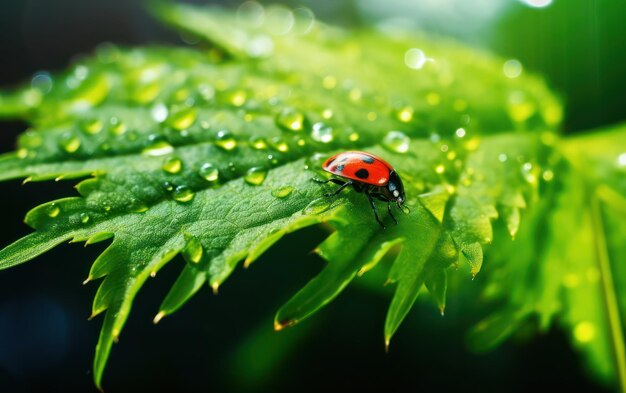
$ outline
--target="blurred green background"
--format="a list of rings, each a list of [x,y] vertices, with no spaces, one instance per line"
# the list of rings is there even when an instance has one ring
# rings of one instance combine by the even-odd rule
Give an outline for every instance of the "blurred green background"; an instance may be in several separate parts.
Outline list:
[[[153,328],[151,319],[184,262],[170,264],[139,294],[125,332],[113,350],[103,384],[109,391],[295,391],[359,390],[364,391],[444,390],[527,391],[541,384],[577,391],[604,391],[586,373],[564,334],[556,330],[538,338],[521,332],[515,340],[486,355],[473,355],[466,349],[464,332],[481,318],[484,305],[466,299],[477,299],[481,284],[480,274],[473,282],[456,276],[444,319],[430,300],[419,302],[395,338],[389,355],[384,352],[382,332],[388,297],[363,285],[354,285],[323,311],[295,328],[276,334],[272,330],[272,313],[323,266],[321,259],[307,253],[327,235],[322,228],[311,228],[285,238],[247,271],[237,271],[216,298],[206,289],[179,312]],[[542,74],[566,104],[564,132],[573,133],[626,121],[626,38],[626,1],[620,0],[363,0],[286,2],[311,8],[319,19],[347,26],[371,25],[412,27],[455,38],[470,45],[522,63],[524,71]],[[64,245],[19,268],[0,272],[0,390],[5,391],[92,391],[91,362],[101,320],[86,322],[96,285],[81,286],[91,263],[104,248],[103,244],[84,249],[74,245]],[[141,1],[26,0],[18,2],[4,0],[0,2],[0,87],[9,87],[32,77],[34,72],[59,70],[103,41],[137,45],[156,43],[181,44],[181,38],[150,18]],[[30,232],[21,221],[26,211],[41,202],[73,194],[72,182],[20,185],[19,180],[0,184],[4,213],[0,231],[3,246]],[[0,150],[9,151],[25,123],[0,123]],[[237,7],[241,2],[221,1],[224,6]]]

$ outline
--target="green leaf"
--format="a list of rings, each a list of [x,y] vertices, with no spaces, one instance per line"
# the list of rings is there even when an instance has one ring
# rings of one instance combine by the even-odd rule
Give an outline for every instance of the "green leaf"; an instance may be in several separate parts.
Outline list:
[[[547,148],[541,140],[557,122],[558,104],[540,79],[528,75],[513,80],[502,75],[500,60],[447,41],[411,32],[382,33],[372,30],[343,31],[299,15],[290,32],[276,31],[278,21],[258,23],[222,10],[159,3],[155,12],[170,24],[206,39],[211,48],[120,48],[107,44],[54,79],[60,80],[47,95],[27,87],[0,95],[1,117],[25,117],[33,128],[20,136],[17,151],[0,156],[0,180],[20,178],[35,181],[88,178],[77,184],[78,196],[48,203],[31,210],[25,220],[36,232],[0,250],[0,270],[25,262],[66,240],[93,243],[114,238],[92,267],[87,281],[104,278],[93,302],[93,316],[106,312],[94,362],[94,380],[99,387],[112,344],[119,338],[135,297],[144,282],[179,253],[186,259],[182,272],[155,317],[155,322],[179,308],[207,282],[216,292],[241,261],[248,265],[286,234],[317,223],[329,223],[335,231],[317,248],[328,266],[280,309],[275,322],[279,329],[310,316],[338,295],[353,278],[375,267],[384,255],[400,248],[388,278],[397,285],[385,325],[387,343],[409,311],[425,282],[443,311],[447,287],[446,270],[463,253],[476,275],[483,263],[483,246],[494,239],[492,224],[500,206],[519,209],[541,197],[536,171],[544,162]],[[321,186],[314,181],[326,156],[348,149],[365,150],[385,158],[402,176],[411,212],[404,214],[392,206],[399,225],[394,225],[381,202],[377,207],[388,229],[379,228],[364,195],[346,192],[335,198],[322,197],[335,186]],[[517,232],[515,213],[508,213],[509,220]]]

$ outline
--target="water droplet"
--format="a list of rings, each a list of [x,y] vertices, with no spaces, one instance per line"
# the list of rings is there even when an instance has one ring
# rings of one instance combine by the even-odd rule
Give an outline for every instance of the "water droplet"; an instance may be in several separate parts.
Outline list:
[[[149,137],[150,143],[147,147],[143,149],[142,154],[150,156],[160,156],[168,154],[174,151],[174,147],[167,142],[163,140],[157,135],[152,135]]]
[[[183,250],[183,255],[187,261],[192,263],[197,264],[201,262],[203,254],[203,248],[201,242],[196,237],[192,236],[186,236],[186,242],[185,246]]]
[[[349,141],[354,142],[358,141],[360,137],[358,133],[356,132],[351,132],[348,137]]]
[[[167,181],[163,183],[163,187],[166,191],[170,192],[173,191],[174,187],[174,186],[171,182]]]
[[[217,134],[217,140],[215,141],[215,145],[226,151],[231,151],[237,147],[237,142],[229,131],[225,130],[220,130]]]
[[[184,185],[182,185],[175,188],[172,195],[175,200],[181,202],[187,202],[191,201],[194,197],[195,195],[193,191],[188,187]]]
[[[243,106],[245,103],[247,99],[247,95],[246,91],[242,90],[236,90],[232,92],[231,92],[228,100],[233,106],[238,107]]]
[[[409,122],[414,119],[413,118],[414,114],[414,110],[411,106],[407,106],[398,111],[397,116],[398,120],[402,122]]]
[[[325,198],[319,198],[312,201],[303,209],[302,213],[306,215],[316,215],[322,213],[330,208],[328,200]]]
[[[322,117],[327,120],[333,117],[334,114],[332,110],[333,109],[327,108],[322,111]]]
[[[201,97],[206,101],[210,101],[214,99],[215,97],[215,90],[213,86],[206,84],[200,84],[198,87],[198,93],[199,91]]]
[[[169,116],[167,120],[167,124],[173,128],[179,131],[186,129],[192,126],[195,122],[197,118],[197,110],[192,107],[185,107],[174,112]]]
[[[163,122],[167,119],[169,111],[168,110],[167,106],[163,103],[159,103],[155,105],[154,105],[151,110],[151,115],[154,121],[158,123],[162,123]]]
[[[81,213],[80,215],[80,219],[81,223],[86,224],[89,222],[90,218],[90,216],[86,213]]]
[[[325,77],[324,76],[322,83],[323,87],[326,89],[331,90],[335,88],[337,84],[337,80],[334,76],[330,75],[329,75]]]
[[[465,150],[470,151],[474,151],[479,147],[480,143],[480,139],[478,137],[474,137],[472,138],[471,138],[464,143],[464,146]]]
[[[214,182],[218,180],[219,176],[219,170],[215,166],[210,163],[204,163],[200,168],[198,172],[199,175],[204,179],[209,182]]]
[[[318,122],[313,125],[311,134],[311,138],[317,142],[326,143],[330,143],[334,138],[333,133],[333,129],[329,126],[322,122]]]
[[[53,80],[51,76],[48,72],[36,72],[31,80],[31,88],[38,90],[43,94],[47,94],[52,90],[53,84]]]
[[[441,144],[440,150],[445,153],[446,152],[449,150],[449,146],[447,144],[443,144],[442,146]]]
[[[23,159],[27,158],[29,153],[28,149],[22,148],[21,148],[17,150],[16,154],[19,159]]]
[[[617,163],[619,167],[626,167],[626,152],[621,154],[620,154],[617,159]]]
[[[281,6],[272,6],[267,8],[266,15],[266,20],[265,25],[272,34],[277,35],[284,35],[288,33],[293,27],[295,19],[293,13],[288,8]]]
[[[281,152],[286,152],[289,150],[289,146],[282,138],[278,137],[274,137],[273,139],[272,137],[272,146],[277,150]]]
[[[511,79],[512,79],[516,78],[520,76],[523,70],[523,67],[520,61],[516,59],[509,59],[504,63],[503,68],[503,72],[505,76]]]
[[[278,164],[278,160],[274,155],[270,154],[267,156],[267,160],[273,165],[277,165]]]
[[[267,148],[267,144],[265,140],[264,139],[259,137],[254,137],[256,138],[251,139],[250,144],[252,148],[259,150]]]
[[[498,155],[498,160],[503,163],[507,161],[508,159],[508,158],[507,154],[503,153],[502,153]]]
[[[112,124],[110,128],[110,132],[114,135],[118,136],[123,134],[127,131],[127,127],[124,123],[120,121],[116,121],[114,124],[112,121]],[[115,119],[116,118],[112,118],[111,120]]]
[[[20,136],[19,141],[20,146],[27,148],[36,148],[40,146],[43,142],[42,136],[39,132],[32,130],[28,130]]]
[[[272,191],[272,196],[279,198],[284,198],[290,195],[293,191],[293,187],[289,186],[283,186]]]
[[[435,167],[435,172],[438,174],[443,174],[445,171],[445,166],[441,164],[440,164]]]
[[[103,129],[103,124],[101,123],[103,122],[98,119],[93,119],[87,121],[83,123],[83,131],[87,133],[92,135],[97,134]]]
[[[54,218],[58,216],[60,214],[61,210],[57,205],[56,203],[51,203],[47,208],[47,215],[52,218]]]
[[[543,180],[547,182],[549,182],[553,180],[554,176],[554,172],[551,170],[545,170],[542,175]]]
[[[293,10],[293,14],[295,19],[294,31],[298,34],[303,35],[309,33],[313,26],[315,21],[315,16],[313,12],[309,8],[303,7],[299,7]]]
[[[446,154],[446,158],[451,161],[455,159],[456,159],[457,155],[458,154],[454,151],[450,151]]]
[[[164,162],[162,166],[162,169],[166,172],[171,174],[175,174],[180,172],[182,170],[183,164],[181,160],[177,157],[173,156],[172,157],[168,157]]]
[[[301,139],[296,140],[298,141],[296,142],[298,146],[302,146],[301,147],[306,145],[306,141],[305,140],[300,138]]]
[[[465,137],[466,133],[466,130],[463,128],[459,128],[455,131],[455,135],[459,138],[461,138]]]
[[[276,121],[279,126],[284,129],[291,131],[302,131],[304,123],[304,115],[292,108],[284,108],[277,116]]]
[[[261,185],[264,181],[267,175],[267,171],[263,168],[259,167],[254,167],[249,169],[244,177],[245,182],[251,185],[255,185],[256,186]]]
[[[386,135],[383,140],[383,146],[389,150],[393,152],[400,153],[405,153],[409,151],[410,143],[410,138],[400,131],[389,131]]]
[[[256,27],[260,27],[263,23],[265,16],[265,11],[262,5],[255,1],[247,1],[240,5],[237,11],[237,20],[242,23],[248,26]]]
[[[80,140],[77,136],[71,134],[67,134],[62,137],[60,141],[60,145],[65,152],[70,153],[75,153],[79,149],[81,145],[81,141]]]
[[[432,59],[427,58],[425,54],[421,49],[415,48],[411,48],[405,52],[404,61],[406,66],[412,69],[422,69],[427,62],[432,61]]]
[[[246,53],[252,58],[258,58],[269,57],[273,53],[274,49],[274,42],[271,37],[265,34],[258,34],[247,41],[246,48]]]

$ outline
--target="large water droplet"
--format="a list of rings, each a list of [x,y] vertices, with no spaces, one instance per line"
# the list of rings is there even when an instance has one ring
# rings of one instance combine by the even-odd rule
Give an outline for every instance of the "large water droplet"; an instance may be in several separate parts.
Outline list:
[[[200,263],[202,259],[203,253],[203,249],[202,245],[196,237],[190,236],[186,238],[187,242],[183,250],[183,254],[188,262],[196,264]]]
[[[52,89],[53,85],[53,80],[51,76],[48,72],[37,72],[31,80],[31,87],[38,90],[42,93],[45,94],[49,93]]]
[[[244,177],[245,182],[251,185],[255,185],[256,186],[261,185],[264,181],[267,175],[267,171],[263,168],[259,167],[254,167],[249,169]]]
[[[276,189],[272,190],[272,195],[275,197],[280,198],[284,198],[290,195],[293,191],[293,187],[289,186],[283,186]]]
[[[90,218],[90,216],[86,213],[81,213],[80,215],[80,219],[81,223],[86,224],[89,222]]]
[[[333,129],[329,126],[322,122],[318,122],[313,125],[311,134],[311,138],[317,142],[326,143],[331,143],[334,138],[333,133]]]
[[[292,108],[284,108],[277,116],[276,121],[279,126],[284,129],[291,131],[302,131],[304,123],[304,115]]]
[[[195,195],[193,191],[188,187],[184,185],[182,185],[175,188],[172,195],[175,200],[181,202],[187,202],[191,201],[194,197]]]
[[[81,143],[80,139],[76,136],[71,134],[67,134],[62,137],[60,141],[60,145],[63,150],[68,153],[74,153],[80,148],[81,144]]]
[[[521,62],[516,59],[509,59],[504,63],[503,68],[503,72],[505,76],[512,79],[516,78],[520,76],[523,70],[523,68]]]
[[[93,119],[87,121],[83,123],[83,131],[88,134],[97,134],[102,131],[103,127],[102,121],[98,119]]]
[[[167,120],[167,124],[173,128],[180,131],[188,128],[193,125],[197,118],[197,110],[192,107],[177,110],[170,115]]]
[[[217,140],[215,141],[215,145],[226,151],[231,151],[237,147],[237,142],[229,131],[225,130],[222,130],[217,133]]]
[[[143,149],[142,154],[150,156],[160,156],[168,154],[174,151],[174,147],[167,142],[163,140],[157,135],[152,135],[148,138],[150,139],[150,143],[147,147]]]
[[[383,140],[383,146],[389,150],[393,152],[400,153],[405,153],[409,151],[410,143],[410,138],[401,131],[389,131],[386,135]]]
[[[404,61],[406,66],[412,69],[422,69],[427,62],[432,60],[426,57],[425,53],[421,49],[415,48],[411,48],[405,52]]]
[[[56,217],[60,214],[61,210],[59,207],[56,203],[52,203],[48,206],[47,211],[47,215],[52,218]]]
[[[173,156],[172,157],[168,157],[164,162],[162,166],[162,169],[166,172],[171,174],[175,174],[180,172],[182,170],[183,164],[181,160],[177,157]]]
[[[204,163],[200,168],[198,171],[199,176],[209,182],[214,182],[218,180],[219,176],[219,170],[215,166],[210,163]]]
[[[111,133],[112,134],[118,136],[124,134],[127,130],[127,128],[125,124],[117,119],[118,118],[111,118],[111,126],[109,129]]]

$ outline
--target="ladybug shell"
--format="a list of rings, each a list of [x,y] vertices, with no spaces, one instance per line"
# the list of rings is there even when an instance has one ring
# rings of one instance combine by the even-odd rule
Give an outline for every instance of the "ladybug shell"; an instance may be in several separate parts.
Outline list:
[[[327,159],[322,166],[324,170],[333,174],[362,183],[377,186],[385,186],[389,183],[390,173],[394,170],[387,162],[376,156],[371,154],[359,151],[347,151],[335,155]]]

